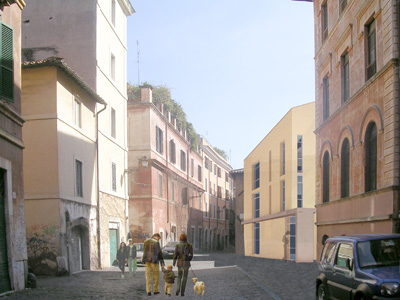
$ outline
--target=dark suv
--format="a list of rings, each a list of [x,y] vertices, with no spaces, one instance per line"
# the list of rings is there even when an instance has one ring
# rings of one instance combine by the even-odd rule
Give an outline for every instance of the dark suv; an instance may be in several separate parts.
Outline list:
[[[366,235],[343,236],[327,239],[322,251],[319,266],[319,274],[316,280],[316,292],[318,300],[327,299],[352,300],[383,299],[400,300],[400,234],[370,234]]]

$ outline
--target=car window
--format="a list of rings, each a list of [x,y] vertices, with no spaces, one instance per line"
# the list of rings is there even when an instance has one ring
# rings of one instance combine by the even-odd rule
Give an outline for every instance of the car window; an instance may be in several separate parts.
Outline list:
[[[336,262],[336,265],[340,267],[347,268],[346,265],[346,260],[349,259],[352,261],[353,259],[353,248],[352,244],[342,243],[339,246]]]
[[[323,251],[321,257],[320,261],[323,263],[330,264],[332,264],[334,255],[334,251],[336,243],[328,242],[330,243],[326,243]]]
[[[391,239],[385,239],[360,242],[357,245],[358,258],[359,264],[361,268],[369,268],[385,266],[392,266],[399,265],[400,253],[400,239],[396,238]]]

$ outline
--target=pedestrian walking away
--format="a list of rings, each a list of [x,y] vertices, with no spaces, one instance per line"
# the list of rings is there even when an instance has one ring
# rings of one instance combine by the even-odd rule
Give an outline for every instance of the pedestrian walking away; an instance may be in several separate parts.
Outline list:
[[[159,294],[159,275],[160,271],[159,264],[161,264],[162,269],[165,265],[159,241],[161,237],[159,233],[155,233],[153,236],[145,241],[143,247],[143,256],[142,260],[145,264],[146,289],[148,296],[151,296],[152,286],[152,279],[153,281],[153,285],[154,295]]]
[[[128,266],[129,270],[129,275],[130,279],[131,277],[136,275],[137,263],[136,257],[137,255],[137,250],[135,245],[133,245],[133,241],[134,240],[130,239],[128,240],[129,244],[127,247]]]
[[[165,287],[165,295],[171,296],[172,290],[172,286],[174,282],[176,277],[177,277],[174,273],[172,269],[173,269],[173,266],[168,264],[167,271],[163,266],[162,271],[164,273]]]
[[[120,246],[117,252],[117,259],[118,265],[122,273],[120,278],[124,278],[125,266],[125,265],[127,261],[127,251],[126,244],[123,242],[121,242]]]
[[[192,244],[188,243],[186,234],[181,234],[179,240],[180,242],[176,245],[174,254],[173,259],[173,265],[174,267],[177,263],[178,271],[177,290],[176,295],[179,295],[180,292],[182,297],[184,295],[187,281],[188,271],[191,265],[190,262],[193,257],[193,248]]]

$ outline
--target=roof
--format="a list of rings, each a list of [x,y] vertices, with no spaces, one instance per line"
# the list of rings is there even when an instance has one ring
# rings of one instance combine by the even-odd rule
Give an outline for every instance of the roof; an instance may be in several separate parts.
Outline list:
[[[22,68],[24,69],[53,66],[57,68],[63,72],[68,76],[79,86],[88,93],[91,97],[95,99],[95,101],[104,105],[107,105],[106,101],[97,94],[89,85],[85,83],[83,79],[76,73],[64,62],[62,58],[53,56],[43,60],[32,61],[22,62]]]
[[[236,169],[231,171],[231,174],[237,174],[244,173],[244,168],[240,168],[242,169]]]
[[[337,240],[355,241],[359,242],[371,240],[387,239],[392,238],[400,238],[400,234],[358,234],[360,235],[340,236],[339,236],[327,239],[332,241]]]

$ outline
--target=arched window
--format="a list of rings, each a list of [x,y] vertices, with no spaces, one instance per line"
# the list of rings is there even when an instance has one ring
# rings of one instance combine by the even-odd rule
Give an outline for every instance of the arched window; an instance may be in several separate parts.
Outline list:
[[[329,180],[330,182],[329,176],[330,172],[329,168],[329,155],[328,151],[326,151],[323,157],[323,181],[322,179],[323,185],[323,202],[329,202]]]
[[[344,198],[349,196],[350,176],[350,148],[349,141],[347,138],[343,141],[342,145],[341,154],[341,197]]]
[[[372,122],[368,124],[365,137],[365,192],[376,190],[377,180],[377,128],[375,123]]]

